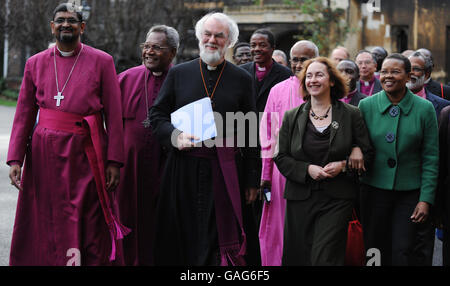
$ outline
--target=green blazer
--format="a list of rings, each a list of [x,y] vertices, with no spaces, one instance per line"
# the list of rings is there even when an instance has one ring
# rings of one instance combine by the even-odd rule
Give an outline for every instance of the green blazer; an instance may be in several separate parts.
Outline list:
[[[439,156],[438,135],[438,127],[435,110],[431,102],[413,94],[410,90],[395,108],[384,91],[378,93],[360,101],[359,107],[369,130],[371,140],[376,150],[373,164],[365,177],[361,178],[362,182],[371,186],[382,189],[398,191],[420,189],[420,200],[432,204],[434,203],[434,195],[437,184]]]
[[[279,132],[278,143],[278,147],[276,151],[274,160],[279,170],[286,178],[286,182],[284,196],[287,200],[304,200],[310,197],[312,179],[308,173],[308,167],[311,163],[309,162],[302,145],[311,106],[310,100],[300,106],[286,112],[284,116],[282,125]],[[370,163],[373,157],[373,148],[371,144],[366,126],[358,108],[344,103],[340,101],[335,101],[332,105],[332,121],[331,125],[329,149],[327,163],[335,161],[345,160],[350,154],[353,146],[358,145],[364,154],[365,162]],[[322,180],[321,187],[326,193],[335,198],[350,199],[354,198],[358,187],[358,183],[353,176],[342,173],[333,178]]]

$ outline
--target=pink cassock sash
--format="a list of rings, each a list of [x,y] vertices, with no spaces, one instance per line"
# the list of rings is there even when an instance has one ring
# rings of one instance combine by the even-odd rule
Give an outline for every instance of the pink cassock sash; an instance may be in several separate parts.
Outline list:
[[[107,225],[111,235],[112,245],[110,261],[114,261],[116,256],[116,240],[122,239],[132,231],[121,224],[113,212],[110,200],[106,189],[105,168],[102,146],[100,137],[103,127],[101,114],[97,113],[92,115],[86,116],[54,110],[40,108],[39,115],[39,120],[38,124],[47,129],[58,130],[74,134],[87,135],[89,140],[85,140],[85,144],[84,148],[90,165],[93,171],[100,203],[105,219]]]

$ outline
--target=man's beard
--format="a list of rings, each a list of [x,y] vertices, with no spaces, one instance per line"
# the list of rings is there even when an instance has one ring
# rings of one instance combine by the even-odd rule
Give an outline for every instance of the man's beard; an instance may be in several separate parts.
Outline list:
[[[417,90],[422,88],[425,82],[425,75],[421,76],[422,77],[417,77],[412,75],[411,77],[411,81],[407,82],[406,85],[410,90]],[[412,80],[412,79],[415,79],[414,84]]]
[[[59,35],[57,36],[57,40],[62,43],[70,44],[76,42],[76,41],[78,38],[78,36],[73,33],[74,32],[73,29],[60,29],[59,31]],[[72,32],[70,35],[68,34],[63,34],[61,33],[65,31]]]
[[[215,66],[220,63],[222,59],[224,54],[222,49],[216,45],[206,44],[201,44],[199,45],[200,51],[200,58],[207,64],[211,66]],[[211,52],[206,50],[206,45],[210,45],[218,48],[218,50]]]

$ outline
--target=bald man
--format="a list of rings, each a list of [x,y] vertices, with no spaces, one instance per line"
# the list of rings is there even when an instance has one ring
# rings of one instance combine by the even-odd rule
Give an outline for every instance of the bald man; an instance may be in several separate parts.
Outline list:
[[[350,55],[346,47],[338,46],[332,52],[330,56],[330,59],[337,65],[340,61],[344,60],[348,60],[350,57]]]

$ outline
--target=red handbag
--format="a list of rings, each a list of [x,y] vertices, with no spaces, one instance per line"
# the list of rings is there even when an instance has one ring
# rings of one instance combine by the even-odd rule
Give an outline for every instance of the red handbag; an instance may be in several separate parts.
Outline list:
[[[363,231],[362,226],[358,218],[354,209],[353,210],[352,219],[349,223],[348,229],[346,250],[345,261],[345,266],[364,266],[366,259],[363,236]]]

